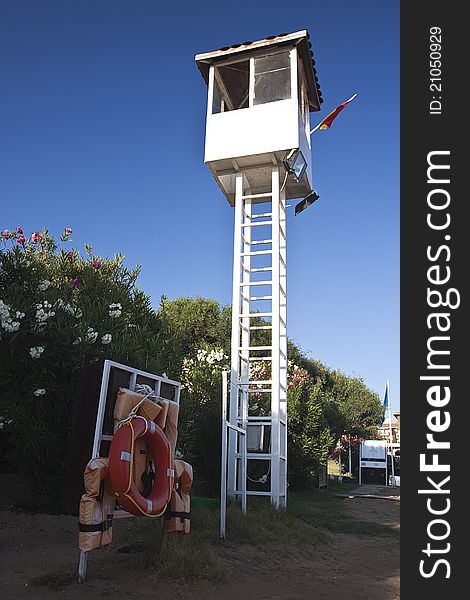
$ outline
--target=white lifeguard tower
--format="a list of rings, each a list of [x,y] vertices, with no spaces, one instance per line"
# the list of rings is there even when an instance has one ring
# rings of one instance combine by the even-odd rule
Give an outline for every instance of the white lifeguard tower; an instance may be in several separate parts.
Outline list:
[[[195,60],[208,87],[205,150],[204,160],[231,206],[235,206],[230,397],[228,415],[223,414],[222,483],[230,497],[241,497],[243,510],[246,510],[246,495],[268,496],[275,507],[285,507],[287,499],[287,366],[286,269],[286,199],[303,198],[312,192],[312,169],[309,112],[319,111],[322,100],[308,32],[303,30],[294,33],[282,34],[195,55]],[[263,345],[252,345],[254,336],[260,337],[262,329],[271,334]],[[266,365],[267,378],[253,377],[253,372],[259,364]],[[228,451],[223,452],[228,429]]]

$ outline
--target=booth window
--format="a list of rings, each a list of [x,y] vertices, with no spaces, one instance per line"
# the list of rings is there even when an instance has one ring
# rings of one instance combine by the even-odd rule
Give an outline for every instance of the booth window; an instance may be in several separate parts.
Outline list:
[[[212,109],[213,113],[223,112],[249,107],[249,88],[250,62],[247,60],[226,65],[216,66],[215,71],[215,76]]]
[[[288,52],[284,52],[254,59],[254,93],[253,104],[256,105],[291,98],[291,83],[290,56]]]

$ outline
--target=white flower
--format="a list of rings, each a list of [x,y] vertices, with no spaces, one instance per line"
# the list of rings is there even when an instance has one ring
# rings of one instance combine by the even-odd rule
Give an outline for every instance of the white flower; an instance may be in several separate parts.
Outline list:
[[[207,354],[207,351],[203,349],[199,349],[197,353],[197,360],[200,361],[204,361]]]
[[[121,315],[122,311],[122,305],[119,303],[113,303],[109,305],[109,313],[108,313],[111,318],[117,318]]]
[[[43,395],[46,394],[46,390],[42,388],[39,388],[34,391],[34,395],[38,397]]]
[[[71,344],[76,345],[77,345],[81,343],[82,339],[81,337],[77,337],[77,339]]]
[[[33,347],[31,348],[30,348],[29,352],[32,358],[35,359],[40,358],[40,357],[44,351],[44,347]]]
[[[105,345],[110,343],[112,340],[112,336],[110,333],[106,333],[108,334],[103,335],[101,339],[101,343]]]
[[[0,299],[0,323],[3,329],[8,332],[14,332],[18,330],[20,326],[20,321],[15,321],[11,318],[10,313],[11,307],[5,303]],[[20,319],[24,317],[24,313],[16,311],[16,318]]]
[[[8,332],[14,332],[18,330],[20,325],[20,323],[19,322],[15,322],[10,319],[7,321],[2,323],[3,328]]]
[[[51,283],[49,280],[46,279],[42,281],[38,286],[39,291],[44,291],[50,287]]]
[[[94,331],[93,328],[89,327],[86,334],[85,339],[85,341],[92,343],[94,343],[96,340],[98,336],[98,332]]]
[[[55,311],[51,310],[52,304],[45,300],[45,301],[41,302],[36,305],[36,314],[35,316],[37,323],[43,324],[48,319],[56,314]]]

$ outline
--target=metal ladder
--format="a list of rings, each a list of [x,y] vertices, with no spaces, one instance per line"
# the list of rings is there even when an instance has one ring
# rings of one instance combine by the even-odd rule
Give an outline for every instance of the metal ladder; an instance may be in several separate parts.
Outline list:
[[[236,174],[232,319],[229,421],[245,432],[251,427],[271,428],[269,451],[251,452],[244,447],[250,437],[231,427],[228,432],[227,481],[227,493],[229,497],[242,497],[242,506],[246,508],[246,496],[269,496],[274,508],[285,507],[287,499],[287,354],[286,311],[286,213],[285,192],[280,189],[280,175],[278,166],[272,166],[272,192],[262,194],[249,194],[242,171]],[[266,489],[250,490],[246,480],[254,461],[266,461],[268,477]],[[253,407],[255,395],[263,395],[271,407],[268,415],[257,415]],[[271,366],[271,377],[261,380],[252,378],[252,368],[261,362]],[[270,330],[270,345],[251,345],[252,331]]]

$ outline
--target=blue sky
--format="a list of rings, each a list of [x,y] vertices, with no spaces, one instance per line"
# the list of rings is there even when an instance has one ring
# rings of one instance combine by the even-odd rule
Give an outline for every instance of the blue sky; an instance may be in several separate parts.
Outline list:
[[[194,62],[194,54],[232,44],[305,28],[309,30],[324,100],[321,113],[311,115],[313,125],[356,91],[359,97],[339,116],[330,130],[313,134],[314,183],[321,197],[314,206],[294,219],[292,207],[288,220],[288,335],[312,356],[332,367],[364,378],[368,386],[382,396],[386,378],[390,379],[392,408],[399,409],[399,2],[351,1],[263,1],[159,3],[154,0],[0,0],[0,229],[22,226],[27,234],[45,226],[54,234],[72,226],[75,247],[90,243],[97,254],[125,253],[128,266],[142,265],[140,285],[157,307],[162,293],[170,297],[202,295],[226,304],[231,302],[232,238],[233,213],[203,162],[206,87]]]

